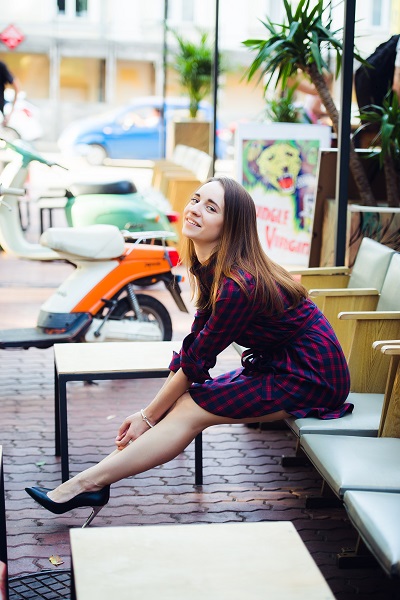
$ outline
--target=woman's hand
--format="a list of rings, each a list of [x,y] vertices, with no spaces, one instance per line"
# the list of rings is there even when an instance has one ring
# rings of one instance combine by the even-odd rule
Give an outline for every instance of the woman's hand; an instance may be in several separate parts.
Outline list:
[[[141,413],[137,412],[127,417],[119,428],[117,438],[116,436],[115,442],[118,450],[122,450],[130,443],[139,437],[144,433],[149,430],[149,426],[143,421]]]

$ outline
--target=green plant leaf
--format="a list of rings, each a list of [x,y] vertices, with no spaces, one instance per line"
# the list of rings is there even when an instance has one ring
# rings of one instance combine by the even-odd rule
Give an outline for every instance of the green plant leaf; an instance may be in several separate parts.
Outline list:
[[[173,35],[177,43],[178,47],[174,54],[174,61],[171,65],[178,75],[181,87],[185,90],[189,97],[190,111],[190,116],[195,117],[197,113],[200,101],[210,93],[212,84],[212,76],[214,56],[214,50],[212,45],[208,41],[208,34],[204,32],[200,32],[200,38],[197,43],[186,40],[174,30],[168,29]],[[223,67],[221,57],[218,70],[223,73]]]

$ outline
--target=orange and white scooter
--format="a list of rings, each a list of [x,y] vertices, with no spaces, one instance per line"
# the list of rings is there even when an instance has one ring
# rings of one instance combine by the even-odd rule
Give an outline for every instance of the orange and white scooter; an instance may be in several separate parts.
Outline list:
[[[127,243],[123,233],[114,225],[94,225],[80,228],[50,228],[41,235],[40,243],[54,252],[58,258],[74,264],[76,268],[49,299],[41,306],[36,328],[5,330],[0,331],[0,349],[36,347],[45,349],[55,343],[72,342],[131,341],[153,341],[172,340],[172,323],[168,311],[160,301],[147,293],[137,293],[136,286],[144,287],[163,281],[181,311],[188,312],[181,295],[179,283],[180,277],[172,273],[172,268],[178,264],[179,257],[176,249],[170,246],[144,243],[142,241],[158,239],[163,241],[173,234],[166,232],[125,233],[132,243]]]

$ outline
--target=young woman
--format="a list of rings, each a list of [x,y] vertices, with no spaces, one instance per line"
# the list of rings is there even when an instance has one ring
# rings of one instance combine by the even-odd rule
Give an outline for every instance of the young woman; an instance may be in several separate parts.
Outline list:
[[[247,191],[231,178],[211,178],[194,193],[184,211],[183,234],[187,242],[182,255],[188,266],[197,309],[190,334],[184,339],[179,354],[175,354],[170,365],[171,373],[154,399],[142,410],[126,418],[118,432],[115,451],[95,466],[91,467],[53,490],[34,487],[25,490],[42,506],[57,514],[82,506],[90,506],[94,508],[87,524],[108,501],[110,485],[120,479],[140,473],[173,459],[203,430],[212,425],[222,424],[276,421],[290,416],[303,417],[308,415],[334,419],[353,409],[352,405],[345,403],[349,390],[349,376],[346,361],[332,328],[317,307],[308,299],[306,290],[281,267],[270,260],[263,251],[258,238],[255,205]],[[212,379],[208,372],[215,364],[217,355],[233,342],[250,349],[243,354],[242,368]]]

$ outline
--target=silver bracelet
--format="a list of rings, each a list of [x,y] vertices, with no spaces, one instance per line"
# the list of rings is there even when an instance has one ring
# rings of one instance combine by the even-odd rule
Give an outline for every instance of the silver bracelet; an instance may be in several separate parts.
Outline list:
[[[145,414],[143,409],[140,410],[140,411],[142,418],[143,421],[151,428],[155,427],[153,426],[155,425],[151,423]]]

